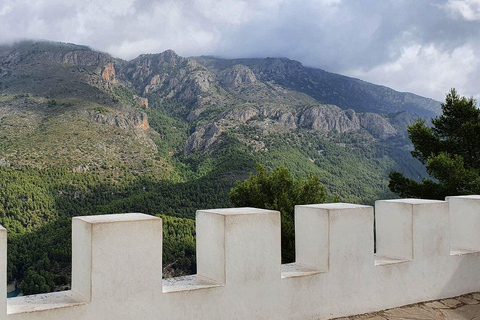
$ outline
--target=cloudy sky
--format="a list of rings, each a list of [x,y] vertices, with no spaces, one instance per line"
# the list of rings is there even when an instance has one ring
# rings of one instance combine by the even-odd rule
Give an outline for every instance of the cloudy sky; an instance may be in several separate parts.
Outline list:
[[[447,91],[454,86],[462,94],[480,99],[480,0],[245,0],[7,0],[0,0],[0,42],[8,42],[20,38],[53,40],[84,44],[127,60],[141,53],[153,53],[171,49],[183,56],[212,55],[223,57],[269,57],[280,56],[298,60],[307,65],[385,85],[400,91],[409,91],[442,101]]]

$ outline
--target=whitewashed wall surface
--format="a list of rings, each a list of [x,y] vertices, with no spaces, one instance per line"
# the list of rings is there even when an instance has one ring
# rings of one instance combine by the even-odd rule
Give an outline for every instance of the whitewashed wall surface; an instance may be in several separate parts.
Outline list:
[[[302,205],[296,206],[295,217],[296,247],[296,263],[281,265],[280,212],[251,208],[200,210],[196,216],[197,240],[197,275],[162,280],[162,221],[158,218],[137,213],[73,218],[72,290],[68,291],[12,298],[0,299],[0,320],[38,320],[169,319],[325,319],[374,311],[424,301],[450,297],[480,290],[480,196],[455,196],[443,201],[413,199],[381,200],[376,202],[375,207],[345,203]],[[0,292],[6,298],[6,262],[7,231],[0,227]],[[377,253],[374,253],[374,226],[376,230]]]

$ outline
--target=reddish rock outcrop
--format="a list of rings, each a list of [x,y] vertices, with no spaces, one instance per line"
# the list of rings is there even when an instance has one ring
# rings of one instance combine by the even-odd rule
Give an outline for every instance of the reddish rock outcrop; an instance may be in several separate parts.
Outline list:
[[[117,82],[115,70],[113,63],[108,63],[104,68],[102,72],[102,77],[105,81],[115,83]]]
[[[139,113],[135,115],[134,120],[134,124],[137,129],[141,129],[145,131],[149,128],[148,118],[146,114],[142,113]]]

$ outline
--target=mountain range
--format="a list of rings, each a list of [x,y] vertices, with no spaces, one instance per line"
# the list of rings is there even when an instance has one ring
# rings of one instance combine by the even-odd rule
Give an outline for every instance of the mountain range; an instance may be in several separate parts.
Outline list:
[[[419,118],[428,119],[440,113],[440,102],[410,93],[402,93],[383,86],[305,66],[299,62],[285,58],[245,59],[223,59],[207,56],[184,58],[170,50],[157,54],[143,54],[132,60],[125,61],[80,45],[52,42],[24,41],[0,46],[0,166],[13,168],[26,166],[35,168],[62,167],[77,173],[91,172],[119,182],[125,175],[184,183],[205,179],[220,180],[228,186],[254,170],[255,162],[272,168],[284,164],[297,176],[317,174],[329,191],[344,201],[370,202],[379,197],[392,196],[387,189],[389,170],[399,170],[414,178],[426,176],[422,166],[410,157],[411,146],[406,133],[406,126]]]
[[[304,66],[299,62],[283,58],[247,59],[221,59],[213,57],[182,57],[170,50],[156,54],[144,54],[128,62],[80,45],[54,42],[24,41],[0,46],[0,223],[9,231],[7,276],[12,292],[19,283],[23,295],[69,289],[71,273],[71,216],[127,212],[139,212],[162,216],[164,232],[163,253],[164,275],[195,274],[195,210],[231,206],[229,192],[236,182],[245,179],[258,163],[270,169],[285,165],[297,179],[315,174],[326,187],[329,200],[370,204],[377,199],[395,197],[388,189],[388,173],[394,169],[418,180],[426,175],[424,167],[410,156],[412,146],[407,135],[407,125],[420,118],[427,121],[440,112],[439,102],[409,93],[402,93],[363,81]]]

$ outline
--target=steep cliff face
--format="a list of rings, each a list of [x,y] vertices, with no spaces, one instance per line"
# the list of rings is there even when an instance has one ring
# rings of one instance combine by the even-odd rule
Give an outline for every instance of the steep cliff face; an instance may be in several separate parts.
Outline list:
[[[363,129],[364,128],[371,134],[375,137],[382,139],[386,139],[393,136],[397,134],[398,132],[389,121],[386,117],[377,114],[371,113],[365,113],[359,115],[360,125]],[[403,126],[402,131],[406,129]]]
[[[68,52],[64,54],[61,53],[53,54],[51,52],[47,52],[39,55],[39,59],[46,59],[52,62],[59,62],[69,66],[101,66],[109,64],[114,60],[106,54],[92,51],[90,50],[79,50],[75,51]]]
[[[110,62],[104,66],[104,67],[101,75],[104,80],[108,82],[115,83],[116,85],[117,81],[116,74],[114,64]]]
[[[377,114],[369,113],[357,113],[352,110],[344,110],[332,105],[319,105],[315,106],[301,107],[294,108],[290,107],[268,106],[240,108],[225,112],[209,123],[199,125],[189,138],[185,146],[185,152],[200,151],[206,151],[221,137],[222,133],[228,130],[235,131],[238,126],[244,124],[257,128],[264,132],[270,133],[291,131],[299,128],[321,133],[333,132],[334,133],[365,132],[375,138],[383,140],[387,139],[398,134],[397,130],[391,124],[387,118]]]
[[[91,118],[96,122],[104,125],[115,126],[122,129],[133,128],[140,129],[146,131],[149,127],[148,118],[146,114],[142,112],[132,112],[122,113],[118,112],[114,113],[101,113],[97,111],[89,111]]]
[[[298,121],[299,126],[308,128],[313,130],[326,131],[333,131],[341,133],[360,129],[360,122],[357,116],[354,112],[345,112],[334,106],[325,105],[321,106],[309,108],[300,114]]]
[[[200,151],[204,151],[209,149],[216,142],[223,132],[214,122],[209,124],[198,128],[188,139],[185,146],[185,152]]]
[[[148,118],[146,114],[142,112],[140,113],[135,113],[133,117],[133,123],[135,127],[136,128],[145,131],[149,128]]]
[[[241,65],[236,65],[221,72],[220,72],[219,76],[221,83],[230,88],[237,90],[241,87],[245,85],[256,83],[257,81],[256,77],[252,71],[248,67]]]

